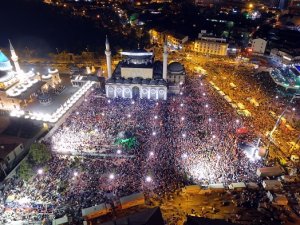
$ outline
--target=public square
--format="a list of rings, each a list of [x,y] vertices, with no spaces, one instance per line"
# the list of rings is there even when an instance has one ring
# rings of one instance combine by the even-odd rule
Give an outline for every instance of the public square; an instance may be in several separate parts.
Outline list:
[[[149,199],[154,196],[162,199],[185,185],[196,183],[202,185],[221,183],[257,181],[256,169],[262,165],[262,160],[246,154],[238,148],[238,141],[252,141],[253,135],[237,135],[237,128],[250,125],[239,116],[212,88],[208,82],[197,77],[187,79],[186,85],[182,85],[180,95],[171,97],[166,101],[153,101],[138,99],[107,99],[98,90],[94,90],[83,102],[78,108],[74,108],[72,113],[45,143],[52,150],[53,158],[43,167],[36,171],[36,176],[27,183],[13,179],[4,196],[13,196],[12,200],[2,205],[2,220],[13,218],[17,220],[27,218],[42,217],[47,214],[59,216],[69,213],[80,221],[81,209],[105,202],[109,203],[119,197],[143,191]],[[136,140],[135,146],[130,150],[114,144],[118,134],[129,130]]]

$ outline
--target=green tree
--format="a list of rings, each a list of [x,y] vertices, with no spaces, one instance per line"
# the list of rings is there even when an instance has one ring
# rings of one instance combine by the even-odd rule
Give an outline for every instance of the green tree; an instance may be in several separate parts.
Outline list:
[[[50,160],[52,157],[50,150],[43,144],[39,143],[35,143],[31,145],[29,155],[30,159],[35,163],[33,164],[39,164],[44,163]]]
[[[18,176],[22,179],[26,181],[27,181],[32,177],[34,173],[33,172],[32,165],[26,160],[24,160],[20,165],[19,169],[18,170]]]

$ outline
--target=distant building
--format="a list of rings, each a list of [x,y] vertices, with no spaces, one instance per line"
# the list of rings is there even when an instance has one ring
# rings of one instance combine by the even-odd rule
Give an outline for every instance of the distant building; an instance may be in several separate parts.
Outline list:
[[[253,53],[264,54],[266,49],[267,43],[267,41],[263,39],[259,38],[255,38],[257,39],[253,39],[252,43],[252,47]]]
[[[209,36],[202,35],[204,34],[199,34],[199,39],[196,40],[192,43],[191,50],[198,53],[215,55],[224,56],[226,56],[227,55],[228,43],[226,43],[226,39],[222,38],[218,38]]]
[[[181,50],[188,41],[189,39],[189,37],[185,35],[179,34],[178,33],[166,30],[155,29],[151,29],[149,32],[150,36],[150,39],[153,44],[158,43],[156,44],[163,45],[166,40],[167,42],[168,47],[172,50]]]
[[[153,52],[148,52],[142,49],[121,53],[125,58],[118,63],[114,71],[112,73],[111,56],[110,46],[107,38],[106,43],[106,51],[105,51],[107,62],[107,68],[108,78],[105,85],[106,95],[109,98],[136,98],[158,100],[167,100],[168,85],[178,86],[184,82],[185,74],[184,67],[179,63],[172,63],[168,66],[167,62],[168,54],[167,45],[165,42],[163,49],[163,62],[154,60]]]
[[[131,214],[125,217],[114,219],[114,220],[102,223],[104,225],[122,225],[126,224],[143,225],[164,225],[165,223],[161,213],[160,208],[156,207],[154,208],[149,208],[142,210],[142,211]]]
[[[1,173],[5,176],[9,171],[13,169],[15,165],[21,158],[20,156],[22,156],[24,152],[24,148],[22,143],[17,143],[19,144],[13,143],[15,144],[0,144],[0,173]]]
[[[289,13],[296,15],[300,15],[300,0],[292,0],[288,8],[289,9]]]
[[[203,6],[212,6],[216,4],[219,4],[223,2],[223,0],[194,0],[194,4],[196,5]]]
[[[181,50],[184,46],[184,44],[188,42],[188,36],[179,34],[178,33],[170,32],[165,32],[165,36],[167,41],[168,47],[170,47],[171,50]]]
[[[275,48],[271,50],[270,55],[272,58],[285,65],[289,65],[298,64],[300,63],[300,51],[295,50],[279,49],[275,49]]]
[[[59,87],[61,80],[57,69],[49,69],[47,74],[42,74],[36,73],[32,70],[25,72],[21,69],[18,61],[18,57],[11,43],[10,45],[11,58],[14,64],[14,68],[9,60],[0,49],[0,110],[8,111],[21,110],[26,107],[28,103],[36,100],[39,94],[46,92],[50,89],[54,90]],[[49,99],[45,99],[48,101]]]

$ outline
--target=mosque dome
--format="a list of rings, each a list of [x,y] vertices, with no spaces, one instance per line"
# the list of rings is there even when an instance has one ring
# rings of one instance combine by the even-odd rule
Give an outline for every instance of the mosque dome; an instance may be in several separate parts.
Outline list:
[[[1,50],[0,51],[0,71],[8,71],[12,70],[12,66],[9,60]]]
[[[179,74],[184,73],[184,69],[183,65],[178,62],[173,62],[169,64],[168,67],[168,71],[173,74]]]

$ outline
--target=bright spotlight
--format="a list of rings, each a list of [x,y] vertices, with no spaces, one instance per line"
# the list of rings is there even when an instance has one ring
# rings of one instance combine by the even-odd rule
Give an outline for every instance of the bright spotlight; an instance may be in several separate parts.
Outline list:
[[[181,117],[182,122],[185,118],[183,117]]]
[[[135,104],[135,101],[132,101],[131,104]]]
[[[154,118],[155,119],[157,119],[159,117],[155,115]]]
[[[122,152],[119,148],[117,151],[117,154],[121,154]]]
[[[152,156],[154,156],[154,152],[152,151],[150,151],[149,155]]]
[[[78,172],[74,172],[74,175],[75,177],[78,176]]]
[[[112,102],[110,101],[112,100],[108,100],[108,103]]]
[[[38,171],[37,171],[39,175],[42,175],[43,173],[43,169],[38,169]]]
[[[212,135],[212,138],[216,138],[216,135]]]
[[[206,96],[206,93],[201,94],[204,96]]]
[[[185,105],[182,103],[179,105],[182,107]]]
[[[153,179],[149,176],[146,177],[146,182],[151,182],[152,180]]]
[[[154,137],[156,134],[155,130],[152,134]]]
[[[206,104],[205,107],[208,108],[208,104]]]
[[[183,95],[182,91],[181,93],[180,91],[180,95]]]
[[[109,180],[110,178],[111,180],[115,178],[115,176],[112,172],[109,176]]]
[[[182,137],[185,138],[186,136],[185,132],[184,134],[183,132]]]
[[[128,118],[131,118],[131,114],[130,115],[129,113]]]
[[[239,119],[236,119],[236,123],[239,123],[240,122]]]
[[[77,110],[76,115],[79,115],[79,112]]]
[[[182,156],[182,158],[187,158],[188,157],[187,153],[183,153]]]
[[[294,111],[297,109],[293,108],[291,109]]]
[[[213,120],[210,118],[207,120],[210,122]]]

